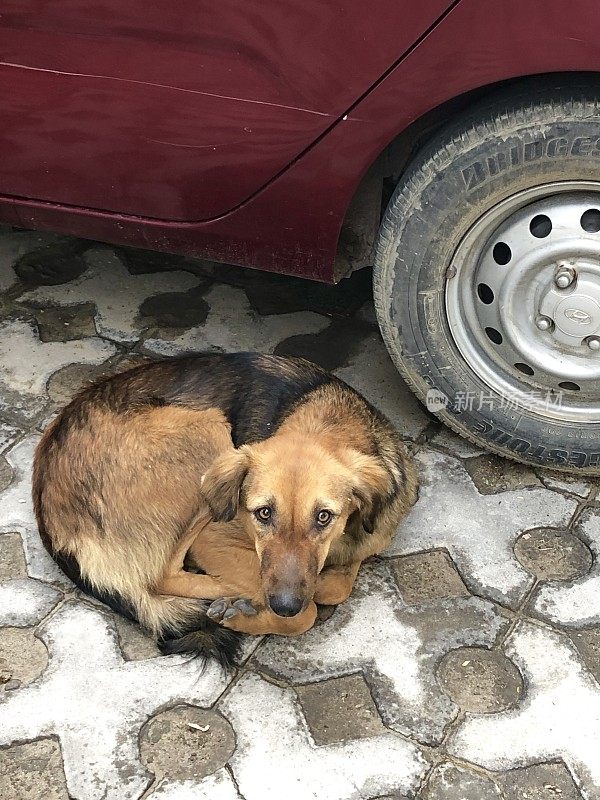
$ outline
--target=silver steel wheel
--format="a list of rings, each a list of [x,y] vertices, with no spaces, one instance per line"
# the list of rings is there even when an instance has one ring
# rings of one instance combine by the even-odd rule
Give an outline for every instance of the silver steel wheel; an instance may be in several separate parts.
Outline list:
[[[514,407],[534,411],[550,418],[582,423],[600,421],[600,183],[579,181],[548,184],[521,192],[495,206],[472,226],[458,247],[449,270],[446,288],[446,310],[452,337],[465,360],[481,380]]]

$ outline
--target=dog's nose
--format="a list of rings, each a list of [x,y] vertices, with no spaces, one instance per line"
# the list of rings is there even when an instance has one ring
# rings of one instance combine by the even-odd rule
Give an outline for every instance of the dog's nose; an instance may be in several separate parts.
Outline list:
[[[303,604],[303,600],[288,593],[282,593],[284,594],[272,595],[268,595],[269,605],[274,612],[276,614],[283,617],[291,617],[296,615],[301,611]]]

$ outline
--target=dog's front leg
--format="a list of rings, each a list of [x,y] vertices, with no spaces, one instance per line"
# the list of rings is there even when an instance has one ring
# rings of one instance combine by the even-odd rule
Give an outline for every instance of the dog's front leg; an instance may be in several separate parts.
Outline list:
[[[182,570],[179,572],[165,575],[155,588],[158,594],[201,599],[214,600],[223,596],[228,587],[219,580],[208,575],[195,574]]]
[[[249,600],[241,600],[234,603],[218,601],[209,608],[207,613],[213,619],[225,627],[242,633],[254,635],[266,635],[271,634],[293,636],[306,632],[313,626],[316,618],[317,610],[315,603],[311,601],[303,611],[293,617],[282,617],[277,615],[269,609],[262,607],[255,608]]]
[[[317,585],[314,597],[315,602],[324,605],[337,605],[347,600],[350,595],[362,562],[358,561],[346,565],[338,566],[333,566],[324,568],[317,578]]]
[[[162,578],[154,588],[157,593],[172,596],[215,600],[227,593],[227,587],[220,579],[208,574],[197,574],[183,570],[186,555],[194,541],[201,535],[210,521],[210,516],[205,512],[200,512],[182,537],[173,551]]]

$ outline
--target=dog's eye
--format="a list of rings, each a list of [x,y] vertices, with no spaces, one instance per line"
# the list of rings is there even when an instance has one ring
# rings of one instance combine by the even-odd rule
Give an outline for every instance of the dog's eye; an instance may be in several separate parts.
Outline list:
[[[320,510],[317,515],[317,523],[319,527],[323,527],[327,526],[330,522],[333,516],[332,512],[325,510]]]
[[[272,509],[267,506],[258,509],[254,512],[255,516],[259,522],[263,523],[267,523],[271,520],[272,514]]]

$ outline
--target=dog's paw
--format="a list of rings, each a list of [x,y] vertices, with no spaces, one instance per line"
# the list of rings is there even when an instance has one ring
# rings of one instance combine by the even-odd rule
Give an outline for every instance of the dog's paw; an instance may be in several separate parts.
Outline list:
[[[258,612],[249,599],[241,598],[228,598],[224,597],[213,601],[206,612],[208,617],[214,621],[220,623],[225,623],[240,615],[247,617],[255,616]]]

